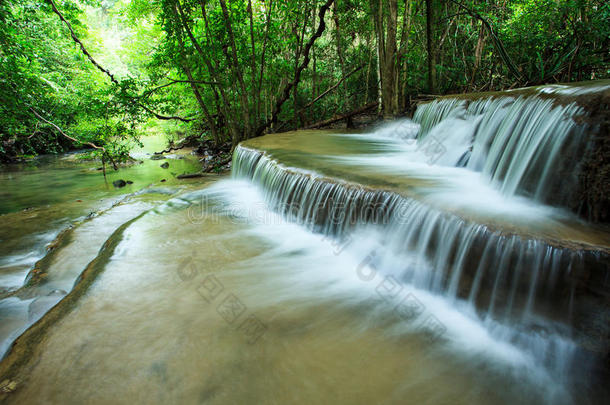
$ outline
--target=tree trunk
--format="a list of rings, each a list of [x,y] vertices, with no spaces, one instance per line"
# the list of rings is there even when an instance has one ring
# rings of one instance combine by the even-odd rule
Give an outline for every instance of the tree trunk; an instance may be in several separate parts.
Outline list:
[[[226,123],[230,131],[232,139],[239,135],[239,134],[234,121],[231,117],[233,116],[229,100],[227,95],[221,82],[221,77],[217,73],[217,64],[213,64],[213,59],[208,56],[192,33],[181,6],[178,1],[176,5],[181,18],[182,26],[187,34],[191,42],[197,51],[207,68],[208,72],[212,77],[213,81],[218,84],[213,89],[216,94],[217,90],[220,94],[223,102],[218,104],[222,105],[222,110],[219,110],[226,120]],[[207,34],[208,30],[208,21],[204,3],[201,1],[201,8]],[[206,40],[209,47],[211,45],[209,37],[206,35]]]
[[[339,59],[341,71],[341,76],[345,78],[347,74],[346,65],[343,49],[341,41],[340,23],[337,8],[337,1],[333,5],[333,19],[335,27],[335,39],[337,51],[337,55]],[[342,97],[343,107],[346,111],[350,108],[349,104],[349,100],[347,87],[347,83],[343,81],[342,91],[341,95]]]
[[[212,136],[216,145],[220,144],[217,128],[214,119],[207,108],[202,96],[192,75],[184,49],[184,43],[181,30],[176,33],[179,49],[182,61],[182,68],[189,82],[190,86],[197,101],[204,115],[212,134]],[[174,11],[174,15],[176,22],[180,27],[181,20],[178,16],[177,9],[177,5]]]
[[[261,100],[262,84],[265,67],[265,56],[267,47],[268,39],[268,35],[270,26],[271,18],[271,14],[273,7],[273,0],[270,0],[266,16],[265,31],[260,62],[259,71],[259,77],[257,86],[256,97],[256,116],[257,120],[259,119],[261,111],[260,112]],[[267,115],[265,112],[265,118],[261,121],[266,121]],[[265,107],[267,105],[265,101]]]
[[[368,103],[369,97],[369,91],[370,75],[372,60],[373,58],[374,48],[371,44],[372,41],[370,37],[369,38],[367,42],[367,46],[370,50],[369,58],[367,66],[366,76],[365,87],[365,98],[364,100],[365,104]]]
[[[396,74],[397,44],[396,40],[397,32],[397,0],[388,0],[389,12],[387,26],[387,35],[385,43],[386,47],[384,68],[385,72],[384,77],[382,77],[385,97],[384,98],[384,105],[390,107],[384,110],[384,117],[389,118],[395,116],[398,112],[397,98],[395,96],[395,92],[396,88],[395,83],[397,78]]]
[[[394,94],[396,89],[395,82],[397,78],[396,71],[396,67],[397,45],[396,41],[397,27],[397,0],[378,1],[373,0],[373,14],[377,39],[378,53],[379,75],[381,83],[381,105],[384,118],[389,118],[395,115],[398,111],[397,99]]]
[[[433,0],[426,0],[426,28],[427,50],[428,60],[427,58],[428,70],[428,91],[432,94],[437,94],[436,73],[436,54],[433,39],[434,14],[433,7]]]
[[[403,111],[407,108],[406,98],[407,76],[407,62],[406,55],[410,38],[410,34],[412,22],[412,8],[413,2],[406,1],[403,17],[403,22],[401,31],[399,48],[397,52],[396,69],[396,101],[399,109]],[[400,74],[402,70],[402,79]]]
[[[221,7],[223,16],[224,24],[228,34],[229,40],[229,44],[231,48],[231,54],[232,58],[227,58],[229,63],[232,67],[233,74],[236,77],[240,87],[240,95],[242,106],[242,112],[244,123],[244,131],[242,138],[246,139],[252,136],[251,130],[250,109],[247,90],[244,81],[242,72],[240,68],[240,62],[237,54],[237,50],[232,25],[231,18],[227,8],[225,0],[219,0]],[[233,139],[233,146],[236,146],[241,139]]]
[[[317,29],[305,46],[303,53],[303,60],[297,70],[295,79],[284,86],[272,110],[270,119],[260,126],[256,131],[255,136],[259,136],[263,134],[265,130],[276,122],[282,106],[290,96],[290,92],[293,86],[300,81],[301,73],[308,66],[310,59],[310,52],[312,47],[315,42],[323,33],[326,27],[325,19],[325,14],[335,0],[327,0],[327,2],[321,6],[318,14],[319,22]]]

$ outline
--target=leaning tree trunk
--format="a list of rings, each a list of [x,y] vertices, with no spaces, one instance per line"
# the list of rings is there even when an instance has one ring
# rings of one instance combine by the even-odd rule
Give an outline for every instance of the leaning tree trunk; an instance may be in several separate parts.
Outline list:
[[[431,94],[435,94],[437,92],[436,75],[436,53],[433,41],[433,22],[434,18],[433,5],[433,0],[426,0],[426,27],[427,49],[428,61],[427,59],[428,69],[428,90]]]

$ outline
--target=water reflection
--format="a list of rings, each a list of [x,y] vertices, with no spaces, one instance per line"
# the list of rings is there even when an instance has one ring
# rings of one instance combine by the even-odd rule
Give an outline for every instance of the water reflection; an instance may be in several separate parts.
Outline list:
[[[163,136],[152,136],[144,139],[144,146],[134,151],[134,156],[142,160],[115,172],[109,169],[106,181],[98,168],[99,162],[81,160],[76,153],[54,156],[43,156],[25,163],[3,166],[0,172],[0,188],[2,195],[0,202],[0,310],[0,355],[4,354],[13,340],[38,319],[71,289],[75,280],[88,263],[93,259],[104,242],[118,226],[186,188],[194,182],[175,180],[174,175],[194,171],[200,166],[196,157],[187,149],[167,157],[171,164],[167,170],[160,167],[163,160],[151,160],[152,152],[163,149],[164,142]],[[25,290],[18,290],[23,286],[27,276],[37,263],[42,277],[41,285]],[[123,188],[114,188],[112,181],[121,178],[134,180],[131,184]]]

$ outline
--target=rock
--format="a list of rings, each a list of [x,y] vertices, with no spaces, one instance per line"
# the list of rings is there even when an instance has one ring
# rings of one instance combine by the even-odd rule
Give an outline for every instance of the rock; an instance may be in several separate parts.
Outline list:
[[[55,289],[46,295],[49,296],[62,296],[67,294],[67,292],[63,290],[59,289]]]
[[[129,184],[133,184],[133,181],[127,180],[126,183]]]
[[[165,162],[159,166],[162,168],[167,169],[169,167],[169,163],[167,162]]]
[[[8,393],[12,392],[17,388],[17,384],[15,381],[11,381],[7,379],[0,383],[0,392]]]
[[[127,183],[127,182],[121,179],[113,181],[113,186],[116,188],[120,188],[124,187]]]
[[[6,298],[5,297],[5,296],[12,292],[16,290],[16,288],[12,287],[0,287],[0,299]]]
[[[166,182],[166,179],[162,179],[161,182]]]
[[[166,157],[162,155],[158,154],[160,155],[155,155],[151,156],[150,160],[161,160],[166,159]]]
[[[50,292],[45,296],[41,296],[33,300],[28,307],[28,321],[35,321],[37,320],[46,313],[62,299],[66,295],[66,291],[57,289]]]

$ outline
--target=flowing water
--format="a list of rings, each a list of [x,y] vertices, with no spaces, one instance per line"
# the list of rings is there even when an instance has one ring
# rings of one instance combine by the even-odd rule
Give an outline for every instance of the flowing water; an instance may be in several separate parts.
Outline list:
[[[1,302],[2,320],[17,317],[19,304],[41,315],[76,284],[73,291],[43,319],[59,319],[49,326],[39,323],[14,346],[13,354],[27,348],[29,362],[10,370],[18,388],[5,398],[12,403],[261,403],[278,404],[301,403],[568,403],[603,402],[604,394],[596,381],[599,347],[591,330],[608,315],[607,295],[609,230],[585,222],[564,208],[570,192],[556,198],[551,190],[569,188],[575,179],[565,175],[557,185],[557,170],[579,168],[574,150],[585,153],[590,130],[571,119],[582,112],[577,105],[554,106],[542,100],[515,96],[468,103],[449,99],[420,107],[413,120],[401,120],[362,134],[316,131],[271,135],[243,143],[235,150],[232,176],[215,176],[160,188],[158,161],[147,161],[156,184],[128,197],[115,195],[115,190],[98,190],[86,209],[70,201],[83,183],[75,182],[44,209],[57,213],[44,220],[27,217],[32,210],[13,212],[0,217],[14,228],[4,239],[12,244],[7,254],[6,285],[16,285],[36,256],[55,235],[58,222],[74,221],[86,211],[104,209],[97,215],[76,223],[68,238],[44,265],[49,274],[34,298],[10,297]],[[44,189],[59,173],[32,183]],[[11,341],[28,323],[10,327]],[[594,298],[583,285],[600,289]],[[29,225],[20,232],[17,222],[41,224]],[[89,287],[79,288],[97,271]],[[36,249],[17,249],[20,242]],[[9,353],[3,363],[15,362]]]
[[[166,156],[166,160],[150,160],[153,151],[162,150],[166,144],[162,136],[147,137],[142,148],[136,148],[132,154],[134,158],[141,159],[117,172],[108,169],[106,180],[99,169],[99,162],[79,160],[77,153],[58,156],[44,156],[22,164],[5,166],[0,173],[0,187],[2,195],[0,202],[0,225],[2,229],[0,241],[0,355],[4,353],[14,339],[70,291],[77,277],[89,261],[93,259],[104,242],[118,226],[185,188],[185,184],[174,179],[174,175],[197,170],[199,166],[197,159],[186,153]],[[38,288],[14,294],[25,282],[30,271],[38,261],[40,270],[46,273],[45,282]],[[115,188],[111,182],[120,179],[134,181],[123,188]],[[57,252],[48,252],[50,246],[61,245]],[[159,166],[167,160],[171,166],[166,170]]]

